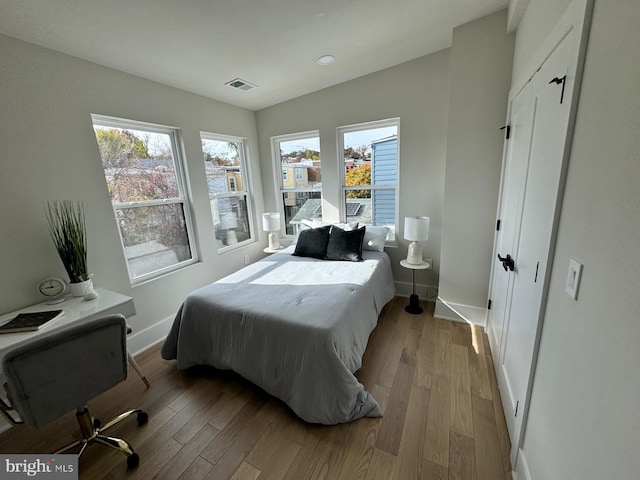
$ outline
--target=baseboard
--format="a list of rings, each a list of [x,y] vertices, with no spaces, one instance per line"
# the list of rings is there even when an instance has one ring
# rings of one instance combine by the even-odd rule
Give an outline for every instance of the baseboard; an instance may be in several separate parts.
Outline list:
[[[484,328],[486,325],[486,317],[487,313],[486,308],[484,308],[448,302],[438,296],[436,303],[434,314],[434,317],[449,320],[472,324],[480,326]]]
[[[425,301],[436,301],[437,297],[438,290],[436,286],[427,285],[421,284],[416,284],[416,293],[418,294],[419,298]],[[396,295],[404,297],[408,297],[412,294],[413,290],[413,283],[399,282],[395,282]]]
[[[1,433],[7,430],[13,426],[13,425],[6,420],[6,418],[2,417],[0,417],[0,433]]]
[[[523,450],[519,449],[518,453],[518,457],[515,470],[512,471],[512,480],[531,480],[531,477],[525,455]]]
[[[170,329],[176,315],[172,315],[138,332],[134,331],[127,339],[128,350],[134,356],[138,354],[165,339]]]

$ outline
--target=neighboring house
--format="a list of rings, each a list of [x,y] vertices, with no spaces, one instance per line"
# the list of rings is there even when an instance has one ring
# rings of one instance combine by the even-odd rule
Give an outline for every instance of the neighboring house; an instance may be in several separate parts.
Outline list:
[[[320,174],[320,162],[308,160],[296,160],[290,159],[289,161],[282,163],[282,168],[283,188],[299,188],[314,187],[317,183],[321,181]]]
[[[321,188],[321,183],[320,162],[311,160],[288,158],[282,165],[282,184],[284,189],[291,189],[292,191],[283,193],[283,201],[287,218],[293,218],[301,211],[301,206],[306,200],[314,198],[314,193],[308,190],[315,188]],[[304,189],[307,191],[296,191],[296,189]]]
[[[393,136],[373,141],[371,145],[372,155],[371,164],[371,185],[397,184],[398,148],[398,141],[397,136]],[[372,225],[395,225],[395,190],[374,190],[372,193],[373,209],[374,215]]]
[[[238,166],[219,166],[211,164],[211,162],[205,162],[205,169],[207,178],[208,190],[210,194],[215,194],[232,192],[244,190],[244,184],[240,167]]]
[[[205,169],[210,202],[217,203],[217,208],[211,208],[213,222],[219,247],[237,243],[248,239],[250,235],[248,225],[239,225],[240,219],[246,218],[245,205],[236,196],[219,198],[215,195],[243,190],[243,181],[239,166],[220,166],[214,165],[209,162],[205,162]]]
[[[243,180],[241,171],[239,166],[234,166],[232,167],[225,167],[225,174],[227,182],[228,191],[233,192],[240,191],[244,190]]]

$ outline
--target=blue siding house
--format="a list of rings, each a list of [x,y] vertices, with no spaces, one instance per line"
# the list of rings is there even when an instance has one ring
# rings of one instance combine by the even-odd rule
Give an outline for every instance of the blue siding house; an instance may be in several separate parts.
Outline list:
[[[397,181],[397,171],[398,143],[397,136],[395,136],[385,138],[372,142],[371,180],[373,185],[396,185]],[[387,190],[372,190],[373,213],[372,224],[381,226],[385,225],[390,226],[395,226],[395,188]]]

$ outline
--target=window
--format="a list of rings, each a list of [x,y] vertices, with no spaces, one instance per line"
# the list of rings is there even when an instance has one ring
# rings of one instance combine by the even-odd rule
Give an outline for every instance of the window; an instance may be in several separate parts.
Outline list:
[[[107,184],[119,230],[130,278],[134,284],[176,269],[196,261],[188,204],[185,192],[183,170],[182,147],[178,130],[174,128],[100,116],[91,115]]]
[[[245,146],[242,138],[224,136],[205,132],[201,132],[201,140],[212,218],[218,250],[222,251],[251,242],[253,238],[250,219],[252,218],[250,210],[248,172],[245,159]]]
[[[300,134],[277,137],[272,138],[276,173],[281,170],[282,174],[279,186],[280,194],[280,209],[283,213],[286,235],[295,235],[302,220],[322,219],[322,215],[316,213],[322,202],[321,192],[322,186],[319,136],[317,132],[308,132]]]
[[[397,210],[397,194],[398,162],[399,156],[398,139],[399,119],[389,120],[338,128],[339,151],[343,151],[341,174],[343,181],[343,195],[341,210],[343,218],[348,222],[358,222],[365,225],[385,226],[391,229],[386,241],[395,241]]]

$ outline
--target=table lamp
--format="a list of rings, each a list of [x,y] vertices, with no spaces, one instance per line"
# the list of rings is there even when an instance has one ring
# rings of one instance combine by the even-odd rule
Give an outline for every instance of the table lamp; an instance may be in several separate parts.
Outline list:
[[[278,232],[281,230],[280,213],[276,212],[268,212],[262,214],[263,226],[263,230],[269,233],[269,244],[268,248],[271,250],[276,250],[280,249],[280,241]]]
[[[426,241],[428,238],[430,218],[423,216],[412,216],[410,217],[405,217],[404,232],[404,239],[411,241],[411,242],[408,248],[407,263],[414,265],[418,265],[423,262],[421,241]]]

